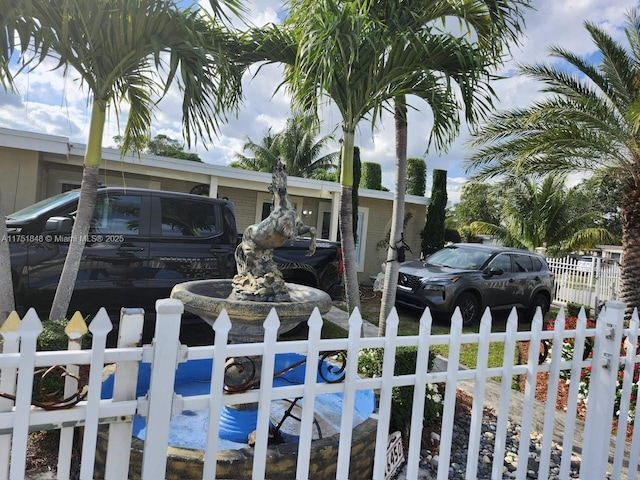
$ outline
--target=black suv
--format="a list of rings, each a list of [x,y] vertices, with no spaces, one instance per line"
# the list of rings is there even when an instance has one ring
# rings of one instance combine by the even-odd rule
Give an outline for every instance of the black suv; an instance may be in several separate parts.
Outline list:
[[[464,324],[469,325],[477,322],[486,307],[490,307],[492,311],[510,309],[515,306],[532,315],[539,306],[544,314],[549,310],[554,284],[554,278],[543,256],[532,252],[492,245],[458,243],[448,246],[436,252],[425,259],[405,262],[400,266],[396,299],[396,304],[424,310],[428,306],[433,314],[443,314],[450,318],[456,307],[460,308]]]
[[[239,242],[233,205],[226,200],[175,192],[132,188],[103,187],[99,189],[91,228],[87,238],[69,312],[78,310],[85,314],[93,314],[103,305],[109,313],[118,314],[121,307],[142,307],[148,312],[154,312],[156,298],[168,298],[174,285],[184,281],[214,278],[232,278],[236,270],[234,251]],[[7,216],[14,289],[17,307],[34,307],[41,314],[48,315],[66,256],[80,191],[72,190],[47,199]],[[273,252],[287,280],[327,289],[341,282],[341,253],[338,242],[319,240],[316,255],[307,258],[308,238],[289,242]]]

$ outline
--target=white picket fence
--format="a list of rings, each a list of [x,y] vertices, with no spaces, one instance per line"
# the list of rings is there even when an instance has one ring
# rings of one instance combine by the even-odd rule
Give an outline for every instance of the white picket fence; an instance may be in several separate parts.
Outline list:
[[[595,309],[608,300],[618,299],[621,270],[621,266],[616,261],[608,261],[595,257],[590,261],[581,261],[575,258],[569,256],[562,258],[546,258],[550,269],[555,274],[555,284],[554,303],[565,305],[570,302],[588,306]]]
[[[506,432],[514,376],[527,376],[521,415],[516,419],[521,425],[521,438],[516,479],[528,478],[529,436],[542,434],[538,479],[548,478],[553,435],[561,435],[563,450],[559,478],[569,478],[572,452],[581,457],[580,479],[635,478],[640,450],[640,423],[636,417],[632,442],[624,439],[634,373],[640,360],[635,349],[638,341],[638,315],[635,311],[628,327],[624,327],[624,303],[612,301],[601,311],[595,329],[588,328],[583,311],[575,330],[566,330],[560,316],[553,331],[544,330],[541,314],[536,314],[529,331],[519,331],[516,310],[509,315],[505,332],[491,332],[491,316],[487,309],[477,334],[462,334],[462,318],[456,311],[448,335],[432,335],[430,313],[424,311],[417,336],[397,336],[399,319],[394,309],[388,319],[386,337],[361,337],[362,320],[357,311],[349,318],[349,338],[321,339],[322,319],[316,309],[309,319],[308,341],[277,341],[279,320],[274,309],[264,321],[264,342],[252,344],[226,344],[231,323],[224,311],[214,325],[214,345],[188,348],[178,344],[182,304],[169,298],[157,302],[156,336],[152,345],[136,346],[141,337],[143,314],[138,311],[124,311],[120,328],[119,348],[104,348],[111,323],[102,309],[88,327],[92,334],[92,349],[78,349],[85,327],[79,314],[66,326],[70,341],[69,351],[36,352],[36,340],[43,328],[32,309],[20,320],[14,313],[0,329],[5,344],[0,360],[0,479],[23,479],[30,430],[61,429],[58,478],[69,478],[73,431],[82,426],[80,479],[93,479],[99,425],[110,424],[105,478],[122,479],[128,477],[133,415],[145,416],[147,428],[141,464],[142,479],[166,478],[169,426],[172,415],[183,410],[219,412],[222,405],[258,402],[257,438],[253,454],[252,479],[264,479],[266,459],[273,447],[267,447],[270,402],[276,399],[302,397],[301,434],[297,450],[296,479],[309,479],[312,422],[314,399],[322,393],[341,392],[344,398],[338,454],[336,458],[336,479],[348,479],[354,395],[357,390],[376,390],[379,395],[372,479],[386,478],[392,387],[409,385],[414,387],[413,412],[406,456],[406,479],[418,479],[426,384],[441,384],[445,388],[437,479],[448,479],[457,389],[459,381],[475,381],[466,473],[466,479],[477,479],[484,393],[490,378],[500,377],[500,394],[491,479],[503,478]],[[32,405],[31,395],[35,369],[53,365],[66,365],[69,371],[77,371],[79,365],[89,365],[87,396],[80,401],[70,400],[68,408],[52,410]],[[337,383],[316,383],[317,362],[308,362],[304,384],[272,387],[275,354],[298,353],[317,359],[321,352],[346,350],[345,381]],[[561,370],[570,370],[575,379],[585,367],[591,367],[591,382],[583,444],[575,441],[578,382],[571,382],[564,432],[558,432],[554,420],[557,389]],[[225,362],[229,357],[262,356],[261,388],[238,394],[222,393]],[[213,358],[210,394],[182,397],[174,393],[173,375],[178,364],[188,360]],[[534,347],[545,339],[559,346],[565,338],[575,339],[576,353],[573,362],[561,359],[561,348],[552,348],[550,362],[538,363],[539,349],[530,347],[527,362],[519,363],[515,355],[517,342],[529,341]],[[381,378],[360,378],[357,373],[357,354],[364,348],[385,348]],[[202,478],[216,479],[219,415],[209,415],[205,456]],[[549,371],[550,377],[542,432],[533,432],[536,374]],[[402,346],[418,347],[415,374],[394,375],[395,349]],[[431,346],[449,345],[447,371],[430,371],[427,365]],[[620,365],[623,371],[620,434],[612,440],[611,423]],[[465,343],[478,343],[477,367],[469,369],[459,367],[460,346]],[[104,365],[116,364],[113,399],[100,399]],[[150,385],[146,395],[135,397],[139,362],[151,363]],[[504,364],[500,367],[486,367],[490,343],[504,342]],[[585,338],[595,338],[594,360],[582,360],[581,351]],[[66,397],[78,390],[75,379],[67,376]],[[623,336],[628,338],[626,355],[620,356]],[[611,440],[616,443],[615,451],[609,456]]]

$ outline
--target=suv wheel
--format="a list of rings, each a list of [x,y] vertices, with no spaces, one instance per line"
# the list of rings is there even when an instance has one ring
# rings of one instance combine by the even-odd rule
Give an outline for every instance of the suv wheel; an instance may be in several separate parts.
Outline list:
[[[457,300],[455,306],[459,307],[462,317],[464,326],[474,325],[479,320],[480,312],[480,305],[478,300],[472,293],[466,292],[461,294]]]
[[[537,310],[537,307],[540,307],[542,312],[543,318],[550,309],[550,303],[546,296],[541,293],[537,293],[534,297],[531,303],[529,311],[531,319],[532,320]]]

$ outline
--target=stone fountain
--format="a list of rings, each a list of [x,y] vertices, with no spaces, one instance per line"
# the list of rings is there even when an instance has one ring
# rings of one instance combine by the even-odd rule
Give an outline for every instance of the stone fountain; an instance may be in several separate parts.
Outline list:
[[[325,292],[314,288],[285,282],[281,273],[273,259],[273,250],[299,235],[310,234],[311,240],[308,255],[315,254],[316,238],[315,228],[305,225],[296,211],[287,193],[287,178],[284,164],[280,163],[274,170],[269,190],[273,196],[273,208],[269,216],[259,223],[250,226],[244,231],[242,239],[235,252],[237,273],[232,280],[208,280],[183,283],[174,287],[171,297],[182,301],[186,310],[199,316],[212,325],[222,310],[226,311],[233,325],[228,338],[235,343],[250,343],[262,341],[264,333],[262,324],[273,307],[276,311],[280,322],[280,333],[284,332],[307,320],[316,306],[323,315],[332,307],[331,297]],[[257,416],[257,404],[224,407],[221,413],[220,438],[228,440],[244,442],[255,428]],[[229,392],[251,383],[247,376],[259,379],[261,358],[230,359],[226,370],[225,385]],[[276,355],[276,363],[281,363],[277,370],[300,361],[300,355]],[[363,403],[371,404],[364,409],[364,420],[373,408],[373,399],[369,392],[361,392],[366,398]],[[291,371],[291,376],[284,381],[295,382],[295,373]],[[323,409],[322,402],[317,402],[316,409]],[[330,376],[330,368],[325,365],[326,375]],[[333,403],[329,410],[337,408]],[[298,372],[305,370],[299,367]]]
[[[308,255],[314,255],[316,246],[316,230],[302,222],[287,193],[287,179],[284,164],[280,163],[274,170],[269,190],[273,196],[273,208],[269,216],[259,223],[249,226],[245,231],[235,253],[237,273],[232,280],[207,280],[188,282],[176,285],[170,296],[182,301],[186,310],[199,316],[212,325],[221,311],[226,310],[234,326],[230,333],[230,340],[236,342],[246,342],[261,341],[263,333],[262,323],[272,308],[276,308],[281,325],[281,331],[286,331],[307,319],[316,306],[323,315],[332,307],[331,297],[322,290],[296,284],[286,283],[273,258],[273,250],[299,235],[310,234],[311,240]]]
[[[304,224],[297,213],[287,193],[287,178],[284,164],[280,163],[274,170],[269,190],[273,197],[273,207],[270,215],[259,223],[247,227],[235,252],[237,273],[232,280],[217,279],[188,282],[176,285],[171,292],[171,297],[180,300],[184,305],[185,310],[197,315],[212,326],[222,310],[226,310],[232,324],[228,339],[233,343],[251,343],[261,341],[264,333],[262,325],[272,308],[276,309],[280,323],[279,333],[285,332],[308,319],[316,306],[323,315],[333,306],[330,296],[322,290],[296,284],[286,283],[273,258],[273,250],[299,235],[310,234],[311,240],[308,255],[314,255],[316,246],[316,232],[314,228]],[[237,441],[240,436],[246,438],[254,429],[257,416],[257,404],[225,407],[221,415],[222,420],[221,437]],[[235,391],[259,378],[261,359],[257,357],[232,359],[226,371],[225,386],[229,391]]]
[[[264,333],[262,324],[274,307],[280,321],[280,334],[306,321],[316,306],[323,315],[332,307],[331,297],[325,292],[314,288],[285,282],[281,273],[273,259],[273,250],[298,235],[308,234],[312,237],[308,255],[314,255],[316,240],[315,229],[302,223],[287,193],[287,180],[284,165],[280,164],[274,170],[269,190],[273,196],[273,208],[269,216],[261,222],[247,228],[235,253],[237,273],[232,280],[205,280],[188,282],[176,285],[170,295],[184,304],[185,310],[198,316],[211,325],[225,309],[232,323],[229,339],[232,343],[252,343],[262,341]],[[223,450],[218,452],[218,472],[224,479],[227,466],[235,478],[250,478],[243,475],[251,470],[250,449],[247,445],[249,435],[255,428],[257,417],[257,404],[224,406],[220,416],[220,437]],[[204,432],[209,411],[175,415],[171,423],[178,426],[172,434],[176,438],[170,446],[168,468],[178,472],[175,478],[185,478],[186,470],[201,468],[201,435],[193,434],[196,430]],[[328,437],[314,441],[318,453],[312,453],[317,474],[335,469],[335,454],[330,454],[329,450],[337,448],[335,437],[339,435],[339,417],[341,409],[341,395],[334,394],[316,398],[314,409],[317,417],[331,425],[323,427]],[[359,419],[354,428],[353,441],[363,446],[352,451],[352,466],[360,471],[369,471],[371,467],[376,421],[368,418],[374,409],[373,392],[359,390],[357,394],[356,415]],[[225,371],[225,388],[228,392],[239,391],[252,383],[251,378],[260,379],[260,357],[229,359]],[[211,360],[204,364],[198,359],[192,366],[180,364],[176,378],[176,392],[180,393],[181,383],[188,383],[187,389],[198,383],[204,387],[203,394],[208,393],[207,375],[211,373]],[[276,358],[276,372],[280,369],[287,371],[287,378],[274,378],[274,382],[302,383],[304,378],[304,361],[297,354],[278,354]],[[295,466],[295,433],[291,444],[278,445],[278,450],[269,455],[271,464],[275,465],[275,478],[289,478],[285,472],[285,465]],[[317,381],[326,381],[335,368],[322,359]],[[144,438],[144,419],[137,419],[138,425],[134,422],[134,436]],[[187,434],[180,434],[182,428]],[[338,423],[334,422],[337,413]]]

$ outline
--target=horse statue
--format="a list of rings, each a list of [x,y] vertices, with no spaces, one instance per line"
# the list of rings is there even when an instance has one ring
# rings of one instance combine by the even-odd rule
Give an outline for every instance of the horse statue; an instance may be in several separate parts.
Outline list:
[[[287,241],[301,235],[309,234],[311,239],[308,256],[314,255],[316,248],[316,229],[304,224],[293,206],[287,192],[287,178],[284,163],[278,162],[272,173],[272,182],[268,189],[273,196],[273,207],[270,215],[259,223],[251,225],[244,231],[241,243],[237,247],[235,253],[237,272],[233,279],[233,290],[229,298],[243,300],[267,302],[290,301],[290,297],[281,272],[273,259],[273,249],[280,247]]]

